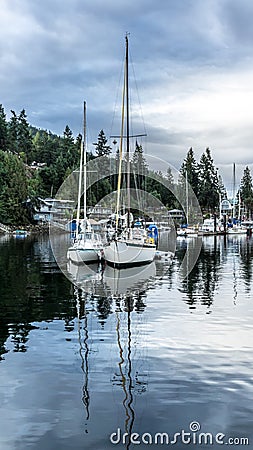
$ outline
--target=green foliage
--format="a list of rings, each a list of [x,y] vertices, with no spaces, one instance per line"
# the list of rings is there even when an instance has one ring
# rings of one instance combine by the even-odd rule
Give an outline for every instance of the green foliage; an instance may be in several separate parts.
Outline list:
[[[107,146],[107,139],[105,134],[103,130],[101,130],[98,136],[98,140],[97,143],[92,144],[95,145],[95,152],[97,157],[105,156],[109,156],[111,152],[111,148],[108,144]]]
[[[60,146],[61,138],[43,130],[36,130],[36,134],[33,134],[36,129],[32,128],[31,132],[33,136],[33,150],[32,157],[33,155],[33,160],[38,162],[45,163],[49,166],[55,163],[58,155]]]
[[[251,213],[252,215],[253,207],[253,187],[252,178],[250,170],[248,166],[244,169],[242,180],[241,178],[240,191],[241,199],[247,209],[247,213],[248,217]]]
[[[222,179],[221,175],[218,175],[218,177],[219,191],[221,200],[226,199],[227,199],[227,192]]]
[[[187,175],[187,180],[188,182],[191,186],[196,196],[198,195],[199,187],[199,170],[198,165],[195,158],[193,149],[191,148],[190,148],[185,158],[181,167],[180,172],[183,176],[185,179]]]
[[[13,153],[18,153],[18,118],[15,112],[16,111],[11,110],[11,114],[12,114],[10,121],[8,123],[8,134],[7,149]]]
[[[160,172],[149,171],[148,175],[145,180],[145,183],[146,191],[163,203],[165,205],[167,205],[167,200],[169,194],[170,196],[170,193],[167,188],[163,185],[164,177],[162,173]]]
[[[12,110],[10,118],[7,122],[4,108],[0,104],[0,221],[7,223],[21,223],[27,220],[24,205],[29,197],[32,204],[36,204],[38,197],[54,196],[68,175],[79,166],[81,143],[81,135],[75,137],[67,124],[62,136],[57,136],[49,131],[30,126],[24,108],[18,114]],[[224,186],[221,179],[218,175],[212,159],[210,150],[207,148],[200,159],[199,164],[195,161],[194,150],[190,148],[182,164],[180,171],[183,177],[187,174],[188,181],[199,200],[201,206],[205,211],[214,212],[219,202],[219,194],[226,195]],[[142,147],[137,141],[131,161],[131,188],[144,190],[153,195],[169,208],[178,207],[177,201],[171,191],[175,191],[176,186],[170,168],[164,167],[164,172],[154,172],[149,170]],[[114,159],[111,155],[111,148],[108,144],[105,133],[102,129],[95,144],[95,154],[87,153],[87,161],[94,158],[94,169],[98,176],[109,173],[107,177],[95,183],[87,192],[88,205],[94,205],[111,192],[117,189],[117,177],[114,173],[119,163],[119,151]],[[253,209],[252,181],[247,167],[247,172],[241,186],[241,196],[248,209]],[[177,187],[185,192],[185,183],[182,177]],[[122,177],[122,186],[125,182],[126,173]],[[127,171],[124,168],[127,161],[123,160],[123,172]],[[168,187],[164,186],[166,182]]]
[[[168,167],[167,170],[165,177],[166,181],[166,185],[168,185],[168,190],[167,188],[166,194],[167,198],[165,203],[164,204],[169,208],[177,207],[176,206],[177,202],[175,197],[173,193],[171,192],[175,191],[175,183],[172,172],[170,167]]]
[[[219,196],[220,190],[219,181],[218,177],[217,170],[214,165],[210,150],[208,147],[205,152],[201,156],[199,164],[199,182],[198,199],[203,211],[214,212],[219,206]]]
[[[7,126],[6,115],[3,107],[1,103],[0,105],[0,150],[7,150],[7,138],[8,140],[7,131]]]
[[[132,187],[145,190],[145,179],[147,175],[148,171],[148,166],[144,156],[143,150],[141,144],[140,146],[136,140],[136,145],[135,150],[132,157],[131,164],[131,171],[133,172],[134,176],[134,180],[132,180]]]
[[[26,155],[26,159],[27,163],[31,163],[32,161],[32,154],[33,146],[32,137],[29,129],[29,125],[27,121],[27,117],[24,108],[20,113],[17,120],[17,149],[19,154],[23,153],[24,154]]]
[[[0,222],[8,224],[24,224],[28,222],[28,217],[24,206],[24,202],[27,198],[27,179],[23,162],[15,155],[0,150],[0,181],[1,179],[0,188]]]
[[[0,104],[0,149],[18,157],[19,165],[23,167],[22,177],[20,170],[18,172],[20,179],[15,178],[17,186],[21,186],[18,198],[25,203],[28,196],[35,204],[37,196],[49,196],[55,194],[67,176],[77,167],[80,156],[80,134],[75,141],[73,134],[67,124],[62,137],[58,136],[47,131],[38,129],[29,125],[24,108],[18,115],[15,111],[11,110],[11,116],[8,122],[7,122],[3,106]],[[1,197],[1,216],[3,222],[8,223],[12,220],[15,209],[17,215],[16,222],[20,221],[17,206],[12,197],[7,197],[11,192],[10,182],[1,181],[5,175],[2,169],[0,176],[0,183],[2,184]],[[26,185],[26,190],[21,187]]]

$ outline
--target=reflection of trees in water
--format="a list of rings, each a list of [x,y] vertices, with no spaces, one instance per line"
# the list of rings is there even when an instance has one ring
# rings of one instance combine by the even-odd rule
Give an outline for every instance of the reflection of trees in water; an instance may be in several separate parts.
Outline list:
[[[240,241],[240,245],[238,246],[238,250],[241,260],[240,265],[241,273],[245,282],[246,288],[247,293],[251,290],[250,287],[252,279],[252,275],[253,247],[253,239],[252,237],[248,238],[248,237],[245,239]]]
[[[60,320],[65,320],[65,331],[69,332],[73,331],[75,326],[76,308],[75,300],[73,296],[73,287],[57,268],[51,259],[50,253],[46,244],[46,252],[43,251],[43,242],[38,245],[37,241],[29,238],[21,241],[12,239],[1,245],[0,260],[0,356],[9,351],[5,344],[9,336],[13,345],[13,350],[17,352],[27,351],[29,332],[35,328],[31,323],[47,321]],[[113,311],[113,299],[109,296],[102,296],[91,294],[90,301],[102,326]],[[143,300],[145,296],[139,290],[135,303],[135,310],[142,313],[146,305]]]
[[[192,271],[187,278],[182,281],[182,286],[180,291],[186,294],[187,298],[187,303],[194,308],[199,300],[203,305],[210,306],[213,302],[215,289],[217,288],[217,283],[222,278],[222,269],[231,274],[231,284],[234,293],[233,297],[235,302],[237,295],[237,280],[238,276],[244,280],[246,287],[246,291],[250,292],[251,288],[253,267],[253,239],[242,236],[229,235],[222,237],[214,236],[211,240],[207,241],[203,240],[203,245],[197,262]],[[182,261],[184,255],[187,247],[187,240],[184,240],[177,253],[178,260]]]
[[[25,352],[27,348],[28,337],[30,330],[37,328],[30,324],[36,322],[49,321],[60,318],[65,318],[67,325],[75,315],[75,306],[73,298],[70,291],[70,285],[67,279],[55,271],[49,271],[47,266],[45,272],[41,266],[41,261],[37,254],[37,248],[33,240],[28,239],[20,240],[11,239],[1,245],[0,260],[0,355],[7,352],[5,343],[9,336],[14,347],[13,350],[17,352]]]
[[[14,325],[9,328],[9,332],[11,336],[11,340],[14,346],[13,351],[16,352],[26,352],[27,349],[28,335],[31,330],[39,329],[37,328],[39,327],[33,326],[29,323],[25,323],[27,324],[22,324]]]
[[[120,311],[122,310],[122,301],[124,305],[124,310],[128,310],[130,307],[130,310],[140,314],[144,312],[146,305],[145,301],[146,297],[146,291],[144,290],[142,291],[137,291],[132,295],[128,297],[120,296],[116,296],[100,297],[96,295],[92,294],[87,294],[89,301],[90,305],[92,305],[92,310],[97,317],[98,321],[103,328],[109,316],[115,312],[115,308]],[[128,299],[126,304],[126,298]]]
[[[224,248],[228,255],[230,264],[229,269],[231,272],[234,294],[234,299],[236,302],[237,294],[238,294],[237,289],[238,278],[244,281],[247,293],[251,291],[252,280],[253,270],[253,238],[242,235],[227,235],[225,242]]]
[[[112,314],[113,310],[113,303],[112,298],[108,297],[93,297],[93,302],[96,306],[96,308],[98,319],[101,325],[104,326],[105,323],[110,314]]]
[[[220,245],[218,248],[216,237],[213,237],[213,246],[207,247],[203,244],[199,257],[193,269],[187,277],[182,282],[181,292],[186,294],[187,297],[186,302],[192,307],[196,307],[197,302],[201,301],[201,304],[209,307],[213,304],[214,292],[220,277],[221,267],[221,252]],[[179,261],[182,261],[188,244],[188,240],[185,240],[184,245],[179,250],[177,254]]]
[[[6,340],[11,336],[12,349],[17,352],[23,352],[27,350],[29,333],[33,327],[32,322],[52,321],[56,319],[65,320],[65,330],[69,332],[73,331],[75,326],[76,309],[75,300],[73,296],[73,287],[57,268],[53,261],[47,243],[47,238],[40,238],[17,240],[11,238],[1,244],[0,261],[0,357],[10,349],[6,346]],[[217,283],[222,275],[221,265],[231,269],[231,283],[234,287],[234,297],[236,298],[236,283],[238,277],[245,279],[246,291],[250,291],[252,280],[253,239],[245,236],[237,236],[229,235],[225,238],[213,237],[209,240],[204,240],[202,249],[198,260],[194,268],[187,278],[182,282],[181,291],[185,294],[187,303],[194,308],[198,301],[207,306],[212,304]],[[159,287],[159,283],[166,283],[169,290],[172,286],[175,271],[179,268],[185,252],[188,240],[184,238],[171,265],[160,261],[156,261],[155,275],[149,279],[135,291],[132,297],[134,312],[140,314],[146,309],[146,293],[149,288]],[[120,303],[122,309],[122,301],[110,295],[100,295],[100,291],[90,294],[89,301],[100,324],[104,326],[110,315],[114,313],[115,305]]]

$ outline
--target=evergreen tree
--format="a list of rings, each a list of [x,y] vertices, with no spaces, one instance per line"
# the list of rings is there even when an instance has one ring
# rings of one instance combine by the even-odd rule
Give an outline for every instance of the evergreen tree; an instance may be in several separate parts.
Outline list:
[[[141,174],[145,175],[147,173],[148,169],[146,159],[145,160],[143,149],[141,145],[140,146],[136,140],[136,143],[135,150],[132,156],[132,168]]]
[[[141,144],[140,146],[136,140],[136,143],[135,150],[132,156],[131,165],[131,171],[133,172],[135,180],[132,180],[132,187],[145,190],[145,178],[148,172],[148,168],[144,155],[143,150]]]
[[[175,202],[176,200],[174,195],[172,192],[172,188],[174,191],[174,184],[175,184],[172,172],[170,167],[168,167],[167,170],[165,178],[169,189],[167,191],[167,196],[166,200],[165,205],[171,208],[175,206]]]
[[[180,172],[185,179],[187,173],[187,180],[190,185],[192,188],[196,196],[198,195],[199,185],[199,172],[198,165],[195,159],[194,152],[192,148],[190,148],[185,159],[184,160],[180,170]]]
[[[64,159],[65,170],[69,169],[73,170],[77,165],[79,157],[80,151],[80,137],[79,137],[76,145],[75,141],[71,130],[68,125],[65,128],[63,138],[61,145],[62,149],[62,155]],[[79,144],[79,149],[78,147]]]
[[[7,152],[0,151],[0,222],[7,224],[23,224],[27,223],[28,219],[24,205],[27,199],[27,178],[23,162],[17,156]]]
[[[180,175],[178,181],[177,192],[180,199],[180,207],[184,207],[182,208],[185,209],[186,219],[189,223],[192,221],[192,213],[191,215],[193,201],[192,196],[192,190],[197,197],[199,190],[199,170],[198,165],[195,159],[194,152],[192,148],[190,148],[181,166],[180,171]]]
[[[7,124],[6,115],[2,104],[0,104],[0,150],[7,150]]]
[[[38,195],[42,197],[54,196],[60,186],[59,182],[59,178],[57,172],[56,165],[52,165],[48,167],[45,167],[39,171],[39,176],[40,182],[38,188]]]
[[[10,151],[17,154],[18,152],[18,118],[14,110],[10,110],[12,115],[9,122],[8,123],[8,149]]]
[[[253,189],[252,178],[250,170],[248,166],[247,165],[245,169],[244,170],[243,176],[241,180],[240,189],[240,193],[242,202],[243,202],[247,210],[247,216],[248,218],[251,214],[252,216],[253,206]]]
[[[115,182],[115,176],[111,174],[114,168],[114,163],[115,161],[108,157],[111,153],[112,149],[107,143],[107,139],[105,134],[102,129],[99,134],[97,143],[92,143],[95,147],[95,158],[99,158],[96,164],[96,170],[98,174],[102,174],[108,175],[102,179],[94,184],[94,193],[96,197],[96,202],[100,201],[103,197],[109,194],[113,189]],[[90,192],[89,198],[92,199],[92,196]]]
[[[161,189],[162,185],[160,181],[161,181],[161,173],[160,173],[153,171],[149,171],[148,178],[147,176],[146,183],[146,191],[159,200],[162,201]]]
[[[222,179],[221,175],[218,175],[218,179],[219,191],[221,199],[221,200],[226,199],[227,199],[227,192]]]
[[[32,162],[33,158],[33,144],[32,137],[30,131],[26,113],[24,109],[20,112],[20,113],[17,120],[18,124],[17,125],[17,149],[19,154],[24,156],[23,157],[23,158],[28,164]]]
[[[56,160],[59,155],[61,151],[61,138],[52,134],[52,133],[42,130],[37,130],[36,134],[33,137],[33,159],[37,162],[44,163],[48,165],[55,164]]]
[[[97,143],[94,143],[96,155],[98,157],[104,156],[108,156],[110,155],[112,150],[110,146],[108,145],[107,144],[107,139],[103,129],[102,129],[99,134]]]
[[[208,147],[205,152],[201,156],[199,164],[199,194],[198,199],[201,207],[205,210],[210,212],[214,212],[219,205],[219,193],[220,191],[217,170],[214,165],[210,150]]]

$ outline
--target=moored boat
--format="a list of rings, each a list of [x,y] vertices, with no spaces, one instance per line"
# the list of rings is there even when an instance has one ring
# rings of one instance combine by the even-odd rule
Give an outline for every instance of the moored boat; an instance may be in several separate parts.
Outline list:
[[[84,135],[83,142],[81,142],[81,150],[79,174],[78,198],[76,227],[76,231],[73,244],[68,249],[66,257],[75,263],[88,263],[96,261],[100,258],[103,247],[102,241],[99,235],[92,230],[91,225],[87,217],[86,192],[86,152],[85,138],[86,134],[86,102],[84,102]],[[80,219],[81,201],[82,193],[84,202],[83,204],[84,219]]]
[[[134,230],[132,225],[130,205],[130,166],[129,121],[129,104],[128,81],[128,36],[126,36],[125,67],[125,72],[123,90],[123,98],[121,124],[119,156],[119,165],[116,214],[115,231],[108,242],[104,247],[104,259],[108,263],[117,267],[126,267],[147,264],[154,260],[156,249],[154,238],[150,237],[145,229],[138,228],[137,230]],[[123,156],[123,149],[124,127],[125,123],[124,118],[126,108],[126,146],[127,178],[127,201],[126,224],[119,224],[120,214],[120,202],[121,180],[121,171]]]

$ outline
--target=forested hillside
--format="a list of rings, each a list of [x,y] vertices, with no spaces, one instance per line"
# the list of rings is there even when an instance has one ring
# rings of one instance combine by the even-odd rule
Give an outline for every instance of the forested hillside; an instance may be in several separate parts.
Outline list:
[[[24,224],[32,221],[33,206],[38,204],[39,197],[54,197],[62,183],[71,172],[78,167],[82,135],[74,136],[67,124],[61,137],[48,131],[36,128],[29,123],[24,109],[17,114],[13,109],[9,120],[7,120],[4,108],[0,103],[0,222],[7,224]],[[192,147],[187,153],[180,169],[181,176],[175,189],[185,190],[185,179],[186,177],[197,197],[203,212],[211,213],[218,211],[220,198],[226,198],[226,191],[220,176],[212,158],[210,148],[206,149],[197,163]],[[169,166],[164,168],[164,172],[153,172],[148,168],[143,151],[142,146],[136,142],[131,162],[133,172],[140,172],[135,177],[131,177],[132,188],[144,189],[156,197],[168,208],[181,207],[170,190],[163,185],[165,179],[167,186],[175,188],[175,183]],[[98,182],[93,188],[88,191],[88,203],[93,206],[103,197],[116,189],[117,184],[115,174],[110,176]],[[105,133],[101,130],[92,152],[88,152],[88,159],[102,157],[116,161],[118,157],[118,151],[112,157],[112,150],[107,141]],[[253,195],[252,180],[249,168],[246,166],[240,188],[241,198],[250,213],[253,208]]]

